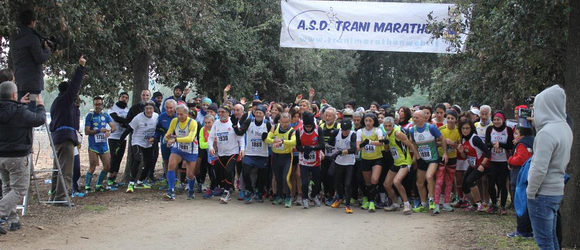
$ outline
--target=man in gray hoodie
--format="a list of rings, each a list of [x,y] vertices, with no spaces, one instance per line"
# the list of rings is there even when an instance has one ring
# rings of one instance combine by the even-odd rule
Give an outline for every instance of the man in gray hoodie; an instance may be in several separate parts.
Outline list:
[[[534,120],[537,133],[533,147],[534,153],[528,175],[528,185],[527,189],[528,209],[536,242],[540,249],[559,249],[556,233],[556,224],[557,212],[564,193],[564,180],[565,170],[570,158],[573,136],[571,129],[566,121],[566,93],[558,84],[546,89],[536,96],[534,103]]]

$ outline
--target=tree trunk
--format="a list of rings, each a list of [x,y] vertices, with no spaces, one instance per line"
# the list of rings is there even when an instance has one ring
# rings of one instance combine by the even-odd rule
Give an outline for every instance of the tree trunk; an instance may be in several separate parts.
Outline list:
[[[132,105],[139,103],[141,99],[141,94],[142,90],[148,89],[149,85],[149,67],[151,63],[151,56],[147,51],[143,50],[141,52],[137,52],[134,59],[133,66],[133,73],[134,77],[133,81],[134,85],[132,90],[133,92],[132,101]],[[131,136],[128,136],[128,142],[127,159],[125,169],[123,174],[122,181],[123,182],[128,184],[130,178],[132,161]]]
[[[571,178],[565,188],[564,197],[561,209],[562,217],[562,231],[563,241],[562,247],[566,247],[573,248],[580,247],[580,238],[578,235],[577,229],[580,222],[580,217],[574,213],[580,206],[580,123],[580,97],[580,88],[578,88],[580,81],[580,1],[570,1],[571,12],[569,18],[568,44],[567,47],[567,67],[565,75],[565,87],[567,94],[567,110],[574,122],[573,132],[574,138],[571,156],[570,164],[567,169],[568,174],[570,174]]]
[[[149,67],[151,63],[151,56],[148,51],[143,50],[136,53],[133,64],[133,76],[134,76],[133,80],[134,86],[133,85],[132,105],[136,104],[136,103],[140,102],[141,98],[141,94],[142,90],[148,89],[149,85]]]

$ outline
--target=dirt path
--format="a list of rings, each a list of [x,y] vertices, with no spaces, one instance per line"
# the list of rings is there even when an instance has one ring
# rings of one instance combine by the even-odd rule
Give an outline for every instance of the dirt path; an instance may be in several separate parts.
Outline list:
[[[221,205],[215,200],[202,200],[186,201],[182,195],[174,202],[157,200],[132,202],[99,212],[85,213],[75,219],[40,230],[31,225],[23,231],[27,236],[15,234],[7,235],[0,243],[0,249],[176,249],[180,248],[193,249],[231,249],[235,247],[243,249],[391,249],[395,248],[418,249],[446,249],[453,248],[445,243],[442,237],[437,236],[446,217],[433,217],[426,214],[415,214],[405,217],[401,212],[389,213],[382,211],[372,214],[357,208],[352,216],[345,214],[343,209],[332,209],[328,207],[313,208],[306,210],[296,207],[289,209],[278,206],[274,207],[268,203],[247,205],[234,200],[229,205]],[[53,234],[49,232],[53,229],[58,231]],[[36,232],[38,236],[30,237]]]

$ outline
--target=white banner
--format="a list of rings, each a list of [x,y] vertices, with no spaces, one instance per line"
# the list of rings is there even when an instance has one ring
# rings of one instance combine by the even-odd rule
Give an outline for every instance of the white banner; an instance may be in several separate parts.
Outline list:
[[[311,48],[357,50],[437,53],[456,53],[449,43],[442,39],[433,39],[427,28],[427,16],[430,14],[440,22],[447,18],[449,12],[455,8],[453,4],[408,3],[341,1],[321,1],[281,0],[282,16],[282,26],[280,42],[280,47]]]

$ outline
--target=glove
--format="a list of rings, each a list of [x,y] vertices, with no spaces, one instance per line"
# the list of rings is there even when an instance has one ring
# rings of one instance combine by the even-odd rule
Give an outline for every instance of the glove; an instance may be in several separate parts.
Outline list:
[[[389,143],[387,139],[382,139],[378,141],[382,143],[384,144],[388,144]]]
[[[361,141],[360,147],[362,148],[369,144],[371,142],[367,139],[365,139],[362,143]]]
[[[309,158],[310,160],[310,154],[312,151],[312,147],[308,146],[304,146],[303,148],[303,152],[304,158],[308,160]]]
[[[239,119],[234,116],[231,117],[232,127],[236,128],[234,127],[237,127]]]
[[[331,136],[328,141],[328,145],[335,146],[336,141],[336,137],[335,136]]]
[[[268,135],[269,134],[265,132],[263,133],[262,133],[261,137],[263,141],[265,141]]]

